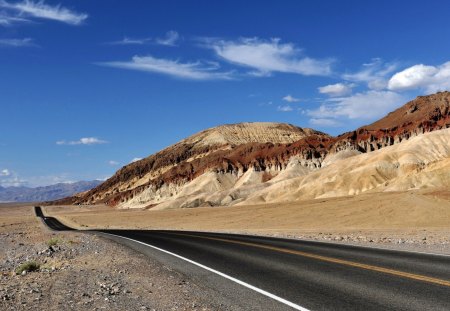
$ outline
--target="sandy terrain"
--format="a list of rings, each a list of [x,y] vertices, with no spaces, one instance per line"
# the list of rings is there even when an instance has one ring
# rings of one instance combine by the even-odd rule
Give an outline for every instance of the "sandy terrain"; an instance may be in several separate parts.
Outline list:
[[[70,232],[65,233],[48,231],[34,215],[30,206],[0,204],[0,299],[0,310],[233,310],[237,309],[225,304],[216,292],[195,283],[181,274],[150,258],[128,248],[106,239],[89,234]],[[41,265],[37,271],[16,275],[15,271],[22,263],[34,261]],[[54,245],[48,246],[51,240]]]
[[[84,229],[107,228],[133,228],[213,231],[271,235],[275,236],[360,244],[414,250],[450,253],[450,191],[422,191],[370,193],[355,196],[300,201],[289,203],[246,206],[217,207],[165,210],[119,210],[104,206],[87,206],[45,207],[46,212],[57,217],[68,225]]]

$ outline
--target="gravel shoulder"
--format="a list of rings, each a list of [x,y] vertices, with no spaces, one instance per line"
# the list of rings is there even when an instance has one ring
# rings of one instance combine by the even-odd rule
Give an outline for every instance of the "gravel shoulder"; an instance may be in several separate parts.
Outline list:
[[[87,233],[73,232],[54,232],[49,230],[33,215],[31,206],[19,206],[7,207],[3,204],[0,208],[0,249],[5,250],[0,253],[0,310],[236,310],[233,306],[212,290],[194,282],[182,274],[151,258],[108,239]],[[23,264],[33,262],[40,266],[34,271],[16,273],[17,268]]]

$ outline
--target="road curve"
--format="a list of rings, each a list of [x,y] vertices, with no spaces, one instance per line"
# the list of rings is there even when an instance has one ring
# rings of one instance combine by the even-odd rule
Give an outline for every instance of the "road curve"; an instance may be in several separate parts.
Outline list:
[[[300,310],[450,310],[450,256],[398,251],[305,241],[241,235],[197,232],[133,230],[98,230],[94,232],[127,238],[177,255],[247,284],[284,301],[265,310],[279,310],[289,305]],[[52,230],[73,230],[52,217],[45,217],[40,208],[36,206],[35,211]],[[254,309],[249,305],[248,310]]]

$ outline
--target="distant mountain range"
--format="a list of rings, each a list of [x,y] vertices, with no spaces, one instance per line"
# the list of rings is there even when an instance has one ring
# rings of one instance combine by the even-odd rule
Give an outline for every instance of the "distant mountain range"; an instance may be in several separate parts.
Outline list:
[[[103,182],[95,179],[94,181],[81,181],[73,183],[60,183],[52,185],[34,188],[21,186],[19,187],[0,187],[0,202],[39,202],[59,199],[92,189]]]

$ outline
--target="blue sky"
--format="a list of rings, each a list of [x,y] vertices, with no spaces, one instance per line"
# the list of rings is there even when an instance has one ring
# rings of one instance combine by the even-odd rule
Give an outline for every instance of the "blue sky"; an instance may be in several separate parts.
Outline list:
[[[370,123],[414,97],[450,88],[450,28],[448,24],[450,5],[447,1],[247,1],[161,1],[29,1],[0,0],[0,185],[38,185],[109,177],[119,168],[136,158],[145,157],[200,130],[222,124],[250,121],[288,122],[303,127],[312,127],[334,135]]]

